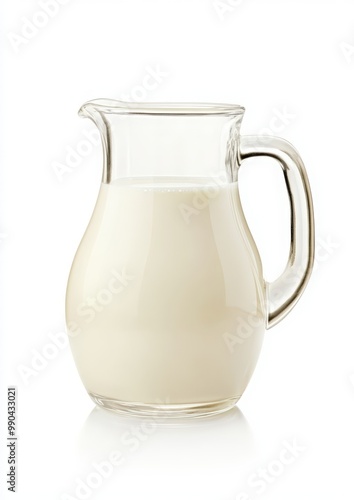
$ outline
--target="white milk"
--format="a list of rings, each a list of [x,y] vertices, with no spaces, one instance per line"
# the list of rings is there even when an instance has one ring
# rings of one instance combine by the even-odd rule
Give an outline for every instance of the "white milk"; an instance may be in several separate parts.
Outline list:
[[[154,178],[152,183],[147,180],[125,181],[102,185],[93,216],[76,255],[70,276],[67,294],[67,319],[72,349],[79,372],[89,393],[94,396],[118,401],[151,404],[197,404],[240,398],[252,374],[260,351],[265,326],[264,287],[259,256],[243,216],[236,184],[220,186],[213,180],[191,179],[187,182]]]

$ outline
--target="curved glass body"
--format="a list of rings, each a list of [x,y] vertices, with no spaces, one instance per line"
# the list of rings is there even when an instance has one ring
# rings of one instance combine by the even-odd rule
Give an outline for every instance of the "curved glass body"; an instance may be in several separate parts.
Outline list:
[[[197,415],[222,411],[233,406],[245,390],[257,362],[265,329],[283,317],[297,300],[307,282],[313,262],[313,221],[311,197],[303,165],[293,148],[280,139],[265,142],[257,137],[240,138],[239,130],[244,111],[243,107],[228,105],[154,104],[134,105],[108,100],[96,100],[83,105],[79,113],[94,120],[101,132],[104,154],[103,178],[95,210],[74,260],[67,289],[66,312],[71,348],[82,380],[89,394],[96,403],[111,409],[142,414]],[[260,257],[246,222],[239,199],[237,174],[243,158],[264,154],[275,157],[283,165],[289,191],[292,211],[292,246],[287,269],[274,285],[264,282]],[[288,278],[296,270],[297,284]],[[301,221],[294,216],[301,212]]]

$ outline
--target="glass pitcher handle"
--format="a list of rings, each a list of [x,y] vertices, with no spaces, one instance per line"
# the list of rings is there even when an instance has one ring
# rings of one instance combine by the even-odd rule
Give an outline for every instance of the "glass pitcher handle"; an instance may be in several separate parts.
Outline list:
[[[289,257],[287,265],[281,276],[272,283],[266,282],[268,310],[267,328],[271,328],[285,317],[296,304],[303,292],[308,282],[314,263],[314,221],[312,197],[307,174],[303,163],[298,153],[290,143],[280,138],[259,136],[241,136],[240,155],[241,162],[248,158],[259,156],[266,156],[276,159],[281,165],[290,202],[291,216],[291,240]]]

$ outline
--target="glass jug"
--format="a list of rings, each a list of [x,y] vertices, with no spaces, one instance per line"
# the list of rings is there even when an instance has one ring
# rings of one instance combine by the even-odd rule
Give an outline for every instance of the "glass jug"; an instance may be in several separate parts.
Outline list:
[[[253,373],[260,351],[265,330],[275,325],[293,308],[308,282],[314,259],[314,228],[312,199],[306,171],[299,155],[289,143],[279,138],[255,136],[239,136],[244,110],[242,106],[223,104],[129,104],[112,100],[98,99],[82,105],[79,114],[92,120],[99,129],[103,147],[103,177],[95,209],[75,257],[69,277],[66,301],[66,316],[71,348],[82,381],[95,403],[111,410],[145,415],[196,416],[224,411],[234,406],[243,393]],[[238,171],[244,159],[256,156],[268,156],[278,160],[283,172],[291,207],[291,244],[288,264],[282,275],[273,283],[264,282],[260,257],[244,216],[238,192]]]

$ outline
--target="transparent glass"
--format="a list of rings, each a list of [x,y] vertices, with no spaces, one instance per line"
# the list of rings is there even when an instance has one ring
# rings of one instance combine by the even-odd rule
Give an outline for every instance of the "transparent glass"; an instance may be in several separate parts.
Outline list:
[[[94,121],[101,134],[103,149],[103,176],[96,206],[72,265],[67,289],[66,316],[71,347],[80,376],[91,398],[99,405],[116,411],[147,415],[180,416],[198,416],[224,411],[234,406],[243,393],[251,377],[258,359],[265,330],[280,321],[296,303],[308,282],[314,260],[314,230],[312,200],[305,168],[298,154],[290,144],[279,138],[239,136],[244,107],[224,104],[133,104],[104,99],[84,103],[79,114]],[[291,207],[291,244],[288,264],[282,275],[272,284],[264,281],[260,256],[244,217],[238,190],[238,173],[243,161],[252,156],[269,156],[277,160],[282,167]]]

